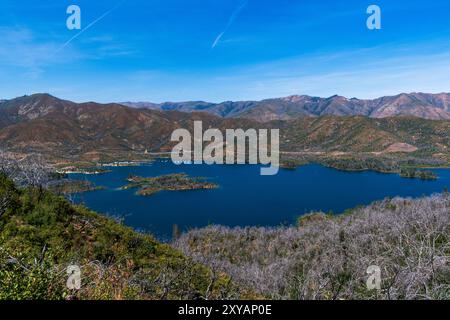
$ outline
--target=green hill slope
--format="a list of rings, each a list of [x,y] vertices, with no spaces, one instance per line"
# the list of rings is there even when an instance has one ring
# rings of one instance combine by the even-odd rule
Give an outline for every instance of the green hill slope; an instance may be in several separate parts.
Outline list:
[[[0,175],[0,299],[174,299],[201,299],[242,298],[251,297],[234,285],[225,274],[213,274],[210,269],[194,262],[169,246],[158,242],[150,236],[138,233],[109,218],[97,214],[83,207],[71,205],[68,201],[49,192],[38,188],[19,189],[3,175]],[[68,277],[66,270],[68,265],[78,265],[81,269],[81,290],[77,291],[69,290],[66,285]]]

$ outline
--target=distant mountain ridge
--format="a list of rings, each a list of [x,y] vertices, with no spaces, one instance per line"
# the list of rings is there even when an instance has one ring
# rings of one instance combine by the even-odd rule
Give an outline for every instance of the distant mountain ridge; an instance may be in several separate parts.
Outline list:
[[[217,128],[223,132],[227,129],[271,128],[280,129],[280,150],[291,152],[329,152],[333,153],[366,152],[386,153],[397,152],[416,153],[440,156],[448,154],[450,149],[450,120],[431,120],[408,116],[390,117],[377,119],[361,116],[351,116],[343,117],[332,115],[314,117],[308,116],[284,120],[276,120],[264,123],[248,118],[221,117],[207,112],[191,112],[167,111],[132,108],[120,104],[78,103],[59,99],[47,94],[34,94],[13,99],[0,103],[0,150],[20,154],[41,153],[54,158],[99,160],[109,161],[119,155],[144,154],[148,152],[166,152],[171,150],[174,144],[169,140],[174,129],[185,128],[192,132],[194,121],[203,121],[203,128]],[[245,113],[255,109],[248,107]],[[227,113],[236,112],[236,108]],[[292,97],[287,102],[297,99]],[[244,102],[241,109],[246,109]],[[223,111],[227,105],[222,105]]]
[[[147,102],[124,102],[120,104],[132,107],[166,111],[171,110],[186,112],[207,112],[224,118],[245,118],[265,122],[273,120],[288,120],[306,117],[315,117],[328,115],[343,116],[355,116],[359,115],[374,118],[383,118],[397,116],[412,116],[434,120],[450,120],[450,93],[431,94],[423,93],[403,93],[395,96],[387,96],[370,100],[366,99],[348,98],[336,95],[328,98],[315,97],[304,95],[297,95],[281,98],[268,99],[260,101],[247,101],[212,103],[201,101],[179,102],[167,102],[159,104]]]

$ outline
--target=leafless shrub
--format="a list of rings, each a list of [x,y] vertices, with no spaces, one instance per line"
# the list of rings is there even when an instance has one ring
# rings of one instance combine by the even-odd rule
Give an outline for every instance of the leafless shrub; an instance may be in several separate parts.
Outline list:
[[[303,220],[299,227],[259,228],[232,228],[214,226],[191,231],[181,236],[173,245],[181,251],[216,270],[227,272],[235,281],[244,284],[269,297],[277,299],[448,299],[450,295],[449,237],[450,231],[450,197],[446,194],[414,200],[397,198],[376,203],[364,208],[356,209],[350,214],[334,217],[316,215]],[[371,265],[378,265],[382,271],[382,290],[369,291],[366,286],[367,277],[366,270]]]
[[[0,172],[6,175],[14,181],[19,186],[47,187],[50,182],[52,181],[55,170],[49,165],[41,155],[31,155],[21,159],[15,158],[0,150]]]

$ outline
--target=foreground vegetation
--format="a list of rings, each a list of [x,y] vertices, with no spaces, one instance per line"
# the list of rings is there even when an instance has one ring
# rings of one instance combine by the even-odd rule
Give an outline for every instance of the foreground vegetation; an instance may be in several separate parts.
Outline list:
[[[159,243],[151,236],[138,233],[109,218],[97,214],[83,207],[70,204],[66,199],[57,196],[39,187],[18,188],[2,173],[0,177],[0,299],[203,299],[229,299],[258,297],[238,287],[224,273],[217,273],[185,256],[168,245]],[[68,277],[66,270],[69,265],[79,265],[82,273],[82,285],[79,291],[69,290],[66,285]]]
[[[231,228],[216,226],[191,231],[183,235],[176,241],[175,246],[187,255],[219,272],[226,272],[238,282],[249,287],[267,297],[278,299],[450,299],[450,196],[447,193],[417,200],[395,198],[379,202],[367,207],[355,209],[341,216],[331,216],[319,213],[301,217],[296,227],[256,228]],[[367,268],[373,264],[381,268],[381,290],[368,290],[366,284],[368,277]]]
[[[52,187],[53,171],[35,159],[19,162],[11,161],[0,157],[0,299],[242,299],[261,298],[284,299],[450,299],[450,197],[448,193],[415,200],[395,198],[382,201],[335,216],[316,213],[301,217],[296,226],[265,228],[232,228],[213,226],[191,231],[178,237],[171,246],[159,242],[149,235],[138,233],[116,221],[71,203],[66,199],[47,190]],[[67,288],[67,268],[70,264],[81,267],[81,289],[77,291]],[[372,264],[381,268],[381,290],[367,290],[367,268]]]

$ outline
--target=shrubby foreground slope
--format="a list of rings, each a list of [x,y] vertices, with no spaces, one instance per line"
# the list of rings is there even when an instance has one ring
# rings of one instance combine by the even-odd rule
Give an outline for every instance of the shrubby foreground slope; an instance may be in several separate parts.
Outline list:
[[[230,228],[215,226],[191,231],[183,235],[170,246],[159,242],[149,235],[138,233],[114,220],[100,215],[81,206],[75,206],[65,199],[44,189],[36,176],[26,179],[32,186],[19,188],[4,174],[0,174],[0,299],[236,299],[259,298],[290,299],[450,299],[450,195],[446,193],[416,200],[395,198],[352,210],[341,216],[330,216],[319,213],[301,217],[297,226],[266,228]],[[69,290],[66,285],[68,265],[80,265],[82,272],[82,286],[80,291]],[[381,291],[367,291],[367,267],[375,264],[381,268],[382,286]]]
[[[300,218],[297,227],[258,228],[230,228],[215,226],[191,231],[180,238],[175,246],[197,261],[209,265],[213,270],[226,272],[238,282],[246,285],[265,296],[278,299],[450,299],[450,248],[449,244],[450,226],[450,195],[446,194],[415,200],[396,198],[353,210],[341,216],[329,216],[322,214],[314,214]],[[381,267],[381,291],[368,291],[366,284],[368,277],[367,268],[373,264]]]
[[[196,263],[168,245],[160,243],[150,236],[138,233],[109,218],[97,214],[83,207],[70,204],[67,200],[38,187],[18,188],[4,174],[0,174],[0,299],[222,299],[255,298],[233,284],[230,278],[223,274],[213,274],[209,268]],[[80,292],[67,289],[67,266],[74,264],[80,266],[82,274],[82,286]]]

